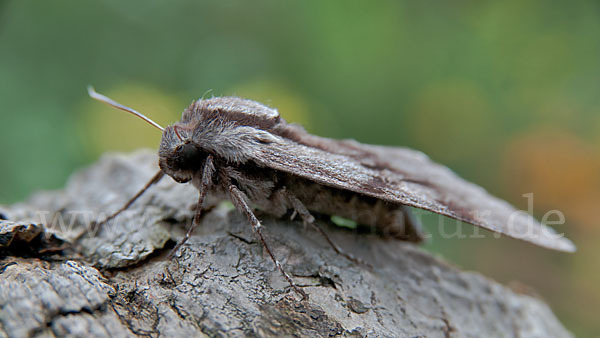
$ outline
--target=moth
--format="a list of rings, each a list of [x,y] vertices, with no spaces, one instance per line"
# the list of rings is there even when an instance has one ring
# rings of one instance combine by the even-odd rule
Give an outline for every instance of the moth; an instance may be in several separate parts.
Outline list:
[[[176,252],[188,239],[199,222],[204,201],[208,194],[231,201],[246,217],[279,271],[296,291],[304,297],[305,293],[297,287],[276,258],[263,236],[261,224],[254,212],[254,207],[278,217],[291,213],[300,217],[304,223],[314,225],[314,214],[334,215],[343,217],[373,228],[389,236],[418,243],[423,236],[419,225],[410,214],[408,206],[423,209],[554,250],[572,252],[576,249],[573,243],[537,221],[530,215],[518,211],[508,203],[490,195],[483,188],[463,180],[446,167],[433,162],[423,153],[405,148],[362,144],[352,140],[337,140],[311,135],[298,125],[287,123],[276,110],[254,101],[237,97],[216,97],[194,101],[182,114],[181,120],[164,128],[140,113],[96,92],[89,86],[89,95],[93,98],[140,117],[160,130],[162,135],[158,153],[160,170],[143,188],[120,209],[104,221],[108,221],[130,206],[144,191],[167,175],[179,183],[191,182],[200,192],[193,221],[185,236],[171,252]],[[340,252],[331,241],[327,238],[336,251]]]

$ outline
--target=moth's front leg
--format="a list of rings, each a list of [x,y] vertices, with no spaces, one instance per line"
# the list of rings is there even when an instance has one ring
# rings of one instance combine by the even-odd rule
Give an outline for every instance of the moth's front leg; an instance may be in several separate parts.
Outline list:
[[[163,178],[165,174],[160,170],[145,184],[145,186],[140,190],[121,207],[121,208],[110,215],[103,220],[97,223],[92,231],[94,233],[103,225],[107,223],[129,208],[137,199],[153,185],[159,182]],[[78,242],[87,232],[83,232],[74,238],[73,242]]]
[[[201,177],[199,177],[200,183],[197,187],[199,191],[199,196],[194,217],[193,218],[191,226],[188,229],[184,237],[173,249],[169,255],[171,259],[174,255],[181,247],[191,236],[191,235],[200,222],[200,218],[202,213],[202,206],[208,191],[211,187],[213,183],[213,178],[215,171],[214,161],[212,155],[209,155],[206,160],[202,169],[201,173]]]
[[[230,199],[237,209],[244,213],[247,217],[254,231],[261,241],[265,249],[273,261],[277,268],[291,286],[304,300],[308,300],[308,295],[296,285],[292,279],[284,270],[282,265],[275,257],[270,247],[265,240],[261,230],[262,225],[253,212],[248,203],[246,194],[240,190],[237,186],[233,184],[229,178],[224,174],[223,176],[224,184],[227,184],[227,190],[229,191]]]

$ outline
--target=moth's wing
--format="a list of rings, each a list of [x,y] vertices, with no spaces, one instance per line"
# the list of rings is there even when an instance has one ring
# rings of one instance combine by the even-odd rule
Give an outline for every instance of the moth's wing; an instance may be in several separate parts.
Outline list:
[[[488,229],[492,231],[552,249],[571,252],[575,251],[575,247],[571,241],[540,223],[527,213],[517,210],[506,202],[490,195],[482,188],[459,177],[448,168],[433,162],[423,153],[405,148],[366,145],[350,140],[335,140],[304,134],[292,139],[283,137],[281,141],[263,144],[253,160],[261,165],[293,174],[322,184],[341,189],[348,190],[385,200],[427,210]]]

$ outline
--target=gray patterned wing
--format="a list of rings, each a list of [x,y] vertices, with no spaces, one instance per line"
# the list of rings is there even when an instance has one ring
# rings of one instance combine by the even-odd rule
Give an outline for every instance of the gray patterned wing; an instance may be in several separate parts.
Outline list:
[[[405,148],[366,145],[350,140],[334,140],[303,133],[295,135],[294,140],[282,137],[282,141],[264,144],[254,160],[260,165],[289,173],[329,186],[363,194],[391,202],[407,205],[440,214],[515,238],[527,241],[546,248],[571,252],[576,251],[573,243],[547,226],[541,224],[528,214],[517,210],[506,202],[488,194],[483,188],[462,179],[448,168],[433,162],[423,153]]]

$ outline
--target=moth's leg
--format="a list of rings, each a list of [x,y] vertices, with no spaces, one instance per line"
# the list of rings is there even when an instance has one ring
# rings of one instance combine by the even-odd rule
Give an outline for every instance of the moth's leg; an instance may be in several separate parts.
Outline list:
[[[377,225],[378,232],[384,237],[392,238],[417,243],[422,242],[425,237],[425,232],[419,220],[415,218],[408,206],[402,205],[400,206],[390,205],[382,201],[378,201],[380,211],[378,214]]]
[[[169,255],[169,259],[173,257],[174,255],[181,247],[191,236],[191,235],[200,222],[200,218],[202,213],[202,206],[207,193],[211,186],[213,182],[213,177],[215,170],[213,159],[211,155],[209,155],[206,160],[202,171],[200,184],[199,191],[199,196],[194,216],[192,220],[192,223],[188,229],[184,237],[172,250]]]
[[[118,210],[100,222],[95,225],[96,229],[113,219],[121,213],[126,210],[149,188],[153,185],[157,183],[164,177],[164,173],[160,170],[151,178],[151,180],[147,182],[145,186],[139,191],[128,201]],[[74,240],[75,242],[79,240],[86,232],[83,232],[77,236]]]
[[[294,209],[294,213],[298,213],[302,219],[305,225],[309,225],[325,238],[325,239],[335,252],[340,255],[355,263],[363,265],[368,265],[367,263],[351,255],[346,253],[335,244],[330,238],[325,231],[318,226],[315,222],[315,218],[300,200],[295,196],[291,193],[284,189],[283,188],[283,193],[291,205]]]
[[[423,242],[426,237],[426,232],[423,227],[422,223],[415,216],[408,206],[403,206],[400,208],[403,210],[405,217],[405,221],[408,226],[407,235],[410,241],[417,243]]]
[[[164,173],[160,170],[153,176],[150,181],[148,181],[144,187],[118,210],[114,213],[98,224],[103,224],[111,220],[124,211],[130,207],[144,192],[153,185],[157,183],[164,177]]]
[[[230,183],[228,187],[232,203],[241,211],[246,215],[253,228],[254,232],[258,235],[264,247],[280,272],[296,292],[302,296],[303,300],[308,300],[308,295],[295,284],[292,279],[284,270],[280,262],[275,257],[272,251],[263,236],[261,229],[262,226],[260,222],[256,217],[246,201],[247,199],[244,193],[236,186]]]

